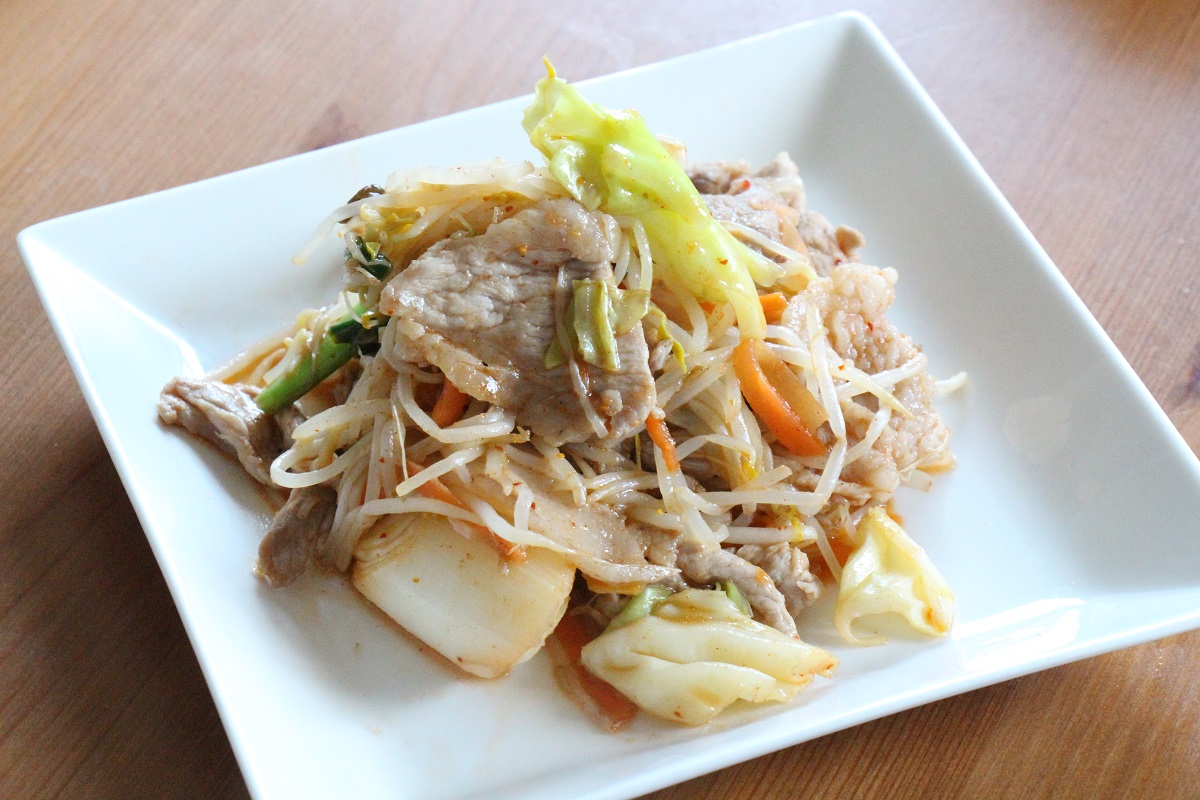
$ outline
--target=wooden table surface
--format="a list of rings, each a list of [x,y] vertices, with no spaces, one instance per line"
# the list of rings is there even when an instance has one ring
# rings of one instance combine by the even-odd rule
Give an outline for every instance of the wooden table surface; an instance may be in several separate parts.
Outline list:
[[[561,73],[576,79],[652,62],[851,7],[841,2],[660,4],[651,2],[524,4],[433,2],[113,2],[109,0],[8,0],[0,6],[0,214],[3,369],[0,394],[0,797],[200,798],[243,797],[248,793],[163,579],[13,244],[17,230],[43,219],[169,187],[529,91],[542,53],[551,53]],[[879,24],[1194,448],[1200,444],[1200,4],[1014,0],[938,2],[866,0],[856,5]],[[661,791],[654,798],[1195,797],[1200,793],[1200,633],[1191,633],[1021,678],[848,730]]]

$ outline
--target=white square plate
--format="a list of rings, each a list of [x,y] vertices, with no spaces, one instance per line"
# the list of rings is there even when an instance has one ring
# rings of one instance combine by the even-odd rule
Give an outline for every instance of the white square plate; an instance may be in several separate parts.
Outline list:
[[[927,347],[935,374],[969,371],[969,387],[943,403],[960,466],[926,495],[902,491],[897,505],[957,593],[958,624],[947,640],[903,640],[868,650],[843,646],[819,608],[801,634],[839,655],[842,670],[787,706],[739,711],[702,730],[678,730],[645,718],[618,736],[600,733],[555,689],[543,655],[495,683],[458,676],[372,611],[342,581],[315,577],[287,590],[269,591],[250,572],[268,509],[238,469],[192,439],[158,426],[153,408],[160,388],[174,374],[202,372],[285,323],[301,308],[326,302],[336,287],[340,249],[331,241],[302,269],[288,262],[316,223],[354,191],[398,168],[534,156],[518,124],[526,98],[506,102],[36,225],[20,234],[19,244],[171,588],[252,792],[257,798],[625,798],[898,710],[1044,668],[1200,625],[1200,551],[1193,536],[1200,513],[1200,465],[1155,402],[876,28],[862,16],[843,15],[587,83],[586,94],[597,103],[641,109],[653,129],[687,141],[692,157],[765,161],[782,149],[794,155],[808,184],[810,206],[866,233],[865,261],[898,267],[901,278],[894,319]]]

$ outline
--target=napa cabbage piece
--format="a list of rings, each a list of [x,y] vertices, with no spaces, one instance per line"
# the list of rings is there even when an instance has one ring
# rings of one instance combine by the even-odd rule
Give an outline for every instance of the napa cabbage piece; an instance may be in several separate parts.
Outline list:
[[[716,221],[683,169],[634,110],[611,111],[590,103],[572,86],[557,76],[547,61],[548,75],[537,83],[533,104],[525,111],[523,125],[533,145],[545,156],[551,174],[573,198],[589,209],[638,220],[643,224],[655,266],[655,275],[673,291],[687,291],[703,302],[732,303],[743,338],[763,338],[766,325],[755,282],[769,285],[779,277],[772,264],[758,257]]]
[[[916,631],[935,636],[945,635],[950,629],[953,618],[953,595],[948,585],[924,552],[881,507],[870,510],[858,524],[857,533],[862,543],[851,555],[843,569],[834,615],[835,626],[849,643],[864,645],[885,644],[888,638],[880,634],[861,636],[855,632],[855,622],[863,617],[889,613],[900,614]]]
[[[742,613],[723,590],[684,589],[656,603],[647,614],[625,624],[610,627],[582,650],[582,662],[587,670],[615,687],[647,712],[674,722],[697,725],[706,723],[738,699],[754,702],[784,702],[791,699],[818,674],[828,677],[837,666],[837,659],[827,652],[757,622]]]

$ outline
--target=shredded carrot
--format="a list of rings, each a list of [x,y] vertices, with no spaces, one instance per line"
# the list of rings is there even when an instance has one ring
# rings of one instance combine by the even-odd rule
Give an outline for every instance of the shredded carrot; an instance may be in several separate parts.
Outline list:
[[[504,539],[485,526],[467,522],[463,522],[479,535],[481,539],[494,548],[506,561],[516,564],[525,563],[527,556],[522,547]],[[438,479],[434,478],[422,484],[415,490],[426,498],[441,501],[465,510],[470,509],[458,498]],[[410,474],[414,474],[423,468],[409,460],[408,465]]]
[[[669,471],[676,472],[680,470],[680,463],[677,456],[675,443],[662,417],[657,416],[653,410],[645,422],[648,435],[662,453],[664,462]]]
[[[857,548],[857,545],[847,530],[841,529],[834,534],[829,540],[830,547],[836,559],[841,566],[845,566],[849,558]]]
[[[701,301],[699,304],[702,309],[706,314],[710,315],[714,312],[716,307],[715,303],[707,301]]]
[[[598,637],[602,630],[590,619],[581,614],[568,612],[561,619],[553,634],[573,672],[573,677],[586,695],[593,703],[611,732],[615,732],[626,726],[637,715],[637,706],[610,684],[591,674],[583,665],[581,653],[583,647]]]
[[[426,383],[422,382],[414,386],[414,397],[419,407],[427,412],[431,410],[435,404],[441,390],[439,385],[431,383]]]
[[[750,527],[780,530],[787,530],[791,528],[791,523],[777,515],[774,511],[760,507],[754,514],[750,523]]]
[[[761,339],[748,339],[742,341],[734,351],[733,364],[743,394],[756,415],[788,450],[797,456],[818,456],[828,453],[825,444],[815,435],[815,431],[825,420],[825,414],[819,403],[785,363],[778,358]]]
[[[470,397],[461,391],[447,379],[443,383],[442,389],[434,406],[430,413],[431,418],[440,427],[446,427],[461,419],[469,401]]]
[[[770,324],[776,324],[780,321],[782,313],[786,307],[788,300],[787,296],[780,292],[765,294],[759,297],[766,321]]]
[[[828,539],[832,553],[840,565],[844,567],[857,547],[848,531],[840,530]],[[833,582],[833,576],[831,571],[819,549],[814,545],[804,549],[809,561],[809,569],[814,576],[823,582]]]

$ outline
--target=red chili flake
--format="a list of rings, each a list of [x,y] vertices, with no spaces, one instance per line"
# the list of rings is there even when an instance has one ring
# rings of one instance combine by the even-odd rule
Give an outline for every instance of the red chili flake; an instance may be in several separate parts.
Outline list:
[[[868,330],[873,331],[874,328],[873,323],[868,320],[866,323]]]
[[[719,261],[718,262],[723,265],[727,265],[729,263],[728,259],[722,258],[717,260]]]

